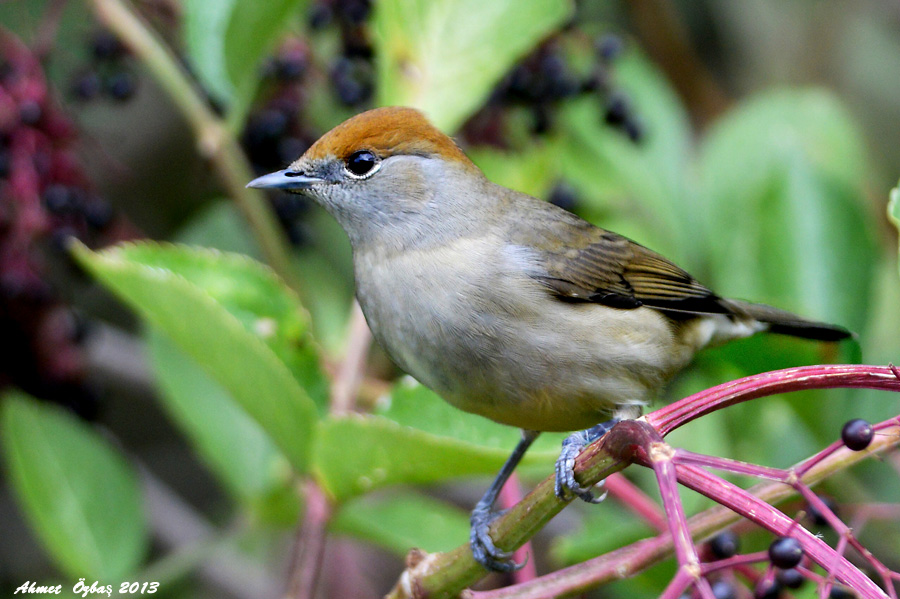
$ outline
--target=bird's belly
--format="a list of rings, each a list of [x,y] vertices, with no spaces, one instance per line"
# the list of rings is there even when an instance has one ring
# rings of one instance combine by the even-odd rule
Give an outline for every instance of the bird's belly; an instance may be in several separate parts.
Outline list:
[[[466,264],[455,263],[454,268],[401,257],[379,265],[369,264],[364,276],[357,275],[358,298],[376,338],[400,367],[455,406],[502,423],[533,430],[577,430],[606,420],[617,406],[647,403],[669,376],[683,366],[693,354],[676,343],[670,326],[659,313],[645,308],[622,310],[588,303],[578,304],[561,302],[524,277],[496,272],[488,280],[474,281],[466,275]],[[411,276],[399,278],[415,284],[402,287],[396,284],[398,277],[387,275],[405,267]],[[378,284],[368,277],[382,277]]]

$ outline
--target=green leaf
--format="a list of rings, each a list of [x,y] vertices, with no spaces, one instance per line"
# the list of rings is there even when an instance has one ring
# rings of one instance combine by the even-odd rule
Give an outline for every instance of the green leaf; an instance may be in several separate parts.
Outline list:
[[[307,4],[307,0],[233,0],[234,4],[225,32],[224,59],[226,71],[234,90],[233,101],[229,111],[228,120],[233,130],[237,130],[243,122],[260,80],[260,67],[262,60],[271,50],[291,20],[292,15],[299,14]]]
[[[167,334],[177,346],[201,366],[257,421],[300,472],[306,471],[317,417],[315,404],[306,390],[324,396],[313,349],[308,341],[307,318],[285,286],[266,268],[242,256],[176,246],[143,243],[118,246],[96,253],[80,245],[74,248],[74,255],[84,267],[151,323]]]
[[[595,203],[594,211],[614,209],[630,218],[615,224],[617,232],[649,245],[655,250],[679,261],[687,256],[690,245],[683,240],[688,220],[678,202],[684,186],[671,186],[664,176],[667,170],[655,161],[648,147],[636,145],[619,132],[601,124],[601,116],[595,101],[583,99],[569,103],[560,113],[560,121],[564,134],[561,139],[561,151],[564,155],[562,175],[585,191],[586,200]],[[599,223],[608,227],[610,223]]]
[[[469,475],[495,475],[511,452],[519,437],[517,430],[453,408],[430,391],[416,383],[403,382],[392,392],[391,405],[379,415],[366,416],[362,415],[326,419],[316,440],[315,469],[325,487],[339,500],[397,483],[428,484]],[[542,475],[548,475],[558,454],[561,434],[545,434],[537,440],[522,462],[522,468],[536,467]]]
[[[62,570],[72,577],[87,577],[111,581],[120,580],[134,571],[144,556],[148,542],[137,477],[123,457],[87,425],[56,407],[41,403],[20,393],[6,393],[0,414],[0,439],[10,481],[30,522],[47,550]]]
[[[214,2],[203,0],[186,0],[184,4],[184,39],[190,61],[203,85],[218,99],[229,105],[228,121],[233,130],[240,129],[261,78],[260,67],[262,60],[278,41],[291,20],[291,16],[303,10],[308,0],[269,0],[265,2],[250,0],[218,0]]]
[[[306,224],[316,232],[312,243],[304,245],[293,253],[295,272],[303,290],[309,290],[302,299],[304,306],[310,313],[316,340],[332,353],[341,354],[346,336],[346,323],[353,296],[353,278],[349,244],[345,233],[331,216],[321,210],[306,216]],[[245,254],[260,260],[261,255],[245,220],[237,211],[233,202],[221,201],[212,204],[189,221],[174,237],[177,242]]]
[[[655,175],[662,181],[670,194],[684,189],[692,148],[692,134],[690,121],[684,106],[669,81],[645,55],[635,48],[624,54],[616,63],[615,76],[616,85],[624,92],[642,129],[643,134],[638,146],[645,160],[653,166]],[[620,132],[615,132],[620,138],[625,136]],[[670,203],[674,199],[668,195]]]
[[[843,108],[831,96],[819,91],[770,92],[745,103],[718,123],[705,142],[700,162],[703,191],[697,196],[705,204],[705,229],[710,232],[709,249],[710,269],[719,293],[766,302],[807,316],[840,323],[858,331],[864,321],[875,257],[872,233],[874,225],[866,211],[862,185],[866,177],[864,155],[858,133]]]
[[[360,498],[344,504],[329,525],[331,532],[348,534],[369,541],[394,552],[400,556],[405,556],[411,548],[419,548],[428,552],[445,552],[467,542],[469,533],[469,514],[455,506],[409,491],[400,491],[386,496]]]
[[[692,145],[689,119],[684,108],[668,81],[640,51],[631,50],[618,59],[614,84],[626,98],[644,133],[639,143],[633,142],[621,131],[605,124],[602,105],[593,98],[585,98],[567,103],[559,113],[560,136],[558,154],[563,177],[581,189],[590,214],[603,214],[603,226],[614,226],[617,232],[650,244],[655,249],[677,260],[687,259],[697,246],[687,184]],[[611,223],[608,212],[612,209],[618,211],[618,219]]]
[[[240,215],[236,207],[236,203],[226,198],[208,204],[196,212],[174,235],[173,240],[178,243],[215,249],[226,252],[242,254],[258,260],[262,260],[262,254],[245,218]]]
[[[235,497],[253,508],[267,520],[290,521],[296,516],[298,504],[287,514],[271,514],[272,510],[281,507],[280,503],[272,506],[272,500],[291,493],[292,474],[289,462],[259,425],[240,408],[225,389],[198,366],[196,362],[155,329],[150,329],[146,335],[148,354],[161,390],[160,398],[166,411],[185,433],[201,457]]]
[[[497,423],[483,417],[460,410],[452,406],[435,393],[410,377],[402,377],[392,389],[390,395],[383,399],[373,412],[377,415],[383,416],[401,425],[429,433],[437,437],[445,437],[488,449],[499,449],[510,452],[522,434],[518,429]],[[558,454],[563,434],[545,433],[535,441],[529,452],[535,453]]]
[[[219,0],[212,2],[205,0],[186,0],[183,4],[183,29],[186,48],[190,62],[202,84],[220,101],[230,102],[234,89],[225,67],[225,34],[232,12],[237,0]]]
[[[551,0],[533,0],[529,2],[514,0],[429,0],[383,0],[375,4],[372,28],[377,59],[379,104],[412,106],[422,110],[444,131],[453,131],[483,103],[498,80],[515,62],[555,29],[572,13],[569,1]]]

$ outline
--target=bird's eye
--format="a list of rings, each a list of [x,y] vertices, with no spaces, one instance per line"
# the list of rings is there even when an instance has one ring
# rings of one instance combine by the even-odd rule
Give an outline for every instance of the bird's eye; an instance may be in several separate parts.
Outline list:
[[[350,155],[346,162],[347,169],[354,175],[361,177],[371,172],[377,162],[377,157],[371,152],[367,150],[359,150]]]

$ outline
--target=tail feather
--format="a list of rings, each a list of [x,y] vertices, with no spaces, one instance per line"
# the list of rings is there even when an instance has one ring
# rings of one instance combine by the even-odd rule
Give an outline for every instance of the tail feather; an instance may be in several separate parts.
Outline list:
[[[729,301],[737,308],[736,312],[744,314],[766,325],[768,332],[793,336],[818,341],[839,341],[855,336],[852,332],[840,326],[808,320],[786,311],[763,304],[757,304],[746,302],[731,300]]]

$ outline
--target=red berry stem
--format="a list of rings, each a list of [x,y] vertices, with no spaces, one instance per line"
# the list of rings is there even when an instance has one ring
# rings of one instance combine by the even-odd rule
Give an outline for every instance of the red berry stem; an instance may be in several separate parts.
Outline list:
[[[663,407],[645,416],[646,421],[664,437],[673,430],[704,415],[731,405],[774,394],[811,389],[840,388],[863,388],[896,391],[900,391],[900,380],[893,366],[847,365],[821,365],[785,369],[764,373],[743,378],[708,389]]]

